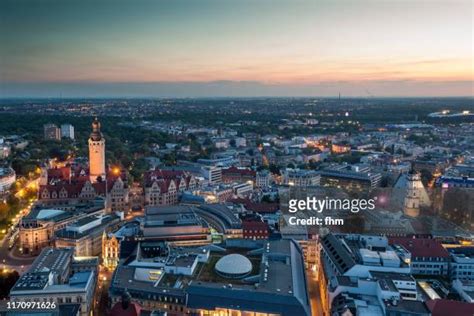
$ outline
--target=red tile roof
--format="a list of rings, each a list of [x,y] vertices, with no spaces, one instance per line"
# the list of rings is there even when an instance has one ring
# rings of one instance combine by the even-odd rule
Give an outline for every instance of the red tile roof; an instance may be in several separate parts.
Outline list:
[[[269,228],[268,224],[264,222],[258,221],[243,221],[242,224],[242,229],[245,230],[268,230]]]
[[[470,303],[450,300],[442,299],[437,299],[435,300],[430,300],[426,302],[427,307],[431,312],[433,316],[445,316],[449,315],[458,316],[474,316],[474,304]]]
[[[68,166],[64,167],[51,169],[48,169],[47,173],[48,177],[48,182],[53,179],[67,180],[69,179],[71,175],[71,171],[70,167],[66,167]]]
[[[56,183],[56,184],[40,185],[39,190],[39,197],[41,200],[41,195],[44,190],[47,189],[49,193],[56,192],[59,199],[59,192],[64,188],[67,192],[67,198],[77,198],[81,192],[85,184],[87,183],[88,179],[86,181],[79,181],[72,183],[66,182],[64,181]],[[97,195],[105,195],[106,191],[106,185],[104,181],[99,183],[93,183],[92,185]],[[117,179],[107,180],[107,190],[111,190],[114,184],[118,178]]]
[[[186,186],[188,186],[191,180],[192,176],[188,173],[184,171],[166,170],[156,169],[151,171],[146,172],[144,176],[145,182],[145,187],[151,187],[155,181],[160,185],[160,188],[163,193],[168,192],[169,185],[173,180],[178,191],[180,184],[182,178]]]
[[[106,193],[106,186],[105,182],[102,182],[98,183],[93,183],[92,185],[96,193],[96,194],[101,195],[105,195]],[[111,187],[112,186],[108,186],[107,189],[109,190]]]
[[[396,244],[401,245],[405,248],[412,254],[412,258],[415,257],[438,257],[445,258],[449,257],[448,251],[436,240],[428,238],[421,238],[399,237],[390,237],[389,240],[390,244]]]
[[[41,197],[41,193],[46,189],[47,189],[49,193],[56,192],[59,197],[59,193],[63,188],[66,190],[68,198],[69,197],[77,197],[81,191],[83,185],[81,184],[58,183],[58,184],[51,185],[53,184],[44,185],[40,185],[39,189],[40,199]]]

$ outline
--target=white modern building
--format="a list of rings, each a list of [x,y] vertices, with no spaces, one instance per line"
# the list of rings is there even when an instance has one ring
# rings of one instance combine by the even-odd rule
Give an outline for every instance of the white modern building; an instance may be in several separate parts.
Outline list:
[[[253,183],[249,182],[251,183],[242,183],[233,185],[233,190],[235,195],[239,197],[245,197],[249,196],[252,192],[253,190]]]
[[[321,302],[324,314],[337,315],[417,315],[429,316],[429,312],[421,299],[422,295],[414,278],[411,274],[409,261],[392,246],[387,238],[383,236],[359,235],[336,235],[329,233],[321,235],[321,268],[318,275],[320,283]]]
[[[74,135],[74,126],[70,124],[62,124],[60,130],[61,128],[61,137],[64,138],[69,138],[73,140],[74,140],[75,136]]]
[[[68,304],[78,304],[80,307],[80,315],[85,316],[90,315],[97,279],[97,268],[98,260],[89,260],[91,264],[81,261],[76,261],[73,256],[74,249],[70,248],[61,249],[45,248],[36,259],[28,271],[20,277],[10,292],[10,300],[20,302],[53,302],[57,305]]]
[[[474,281],[474,251],[470,250],[469,248],[465,249],[461,248],[455,249],[450,249],[451,260],[449,266],[451,280],[455,280],[457,279],[461,280],[465,280]]]
[[[222,169],[219,167],[210,166],[206,166],[202,168],[202,172],[204,177],[208,182],[210,185],[222,183]]]

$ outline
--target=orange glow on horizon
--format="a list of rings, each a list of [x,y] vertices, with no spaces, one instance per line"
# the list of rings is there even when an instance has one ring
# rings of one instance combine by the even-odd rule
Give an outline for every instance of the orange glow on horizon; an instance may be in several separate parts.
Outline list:
[[[335,60],[329,61],[321,60],[301,59],[296,62],[289,60],[270,58],[265,61],[256,60],[250,61],[216,61],[203,69],[189,69],[185,71],[180,71],[171,66],[153,65],[153,61],[149,61],[145,64],[132,64],[124,65],[118,69],[106,71],[102,69],[85,71],[72,67],[59,72],[42,72],[30,79],[32,81],[68,82],[118,83],[122,82],[133,83],[143,83],[166,82],[172,83],[189,82],[196,82],[201,83],[217,81],[249,81],[272,85],[285,84],[312,84],[343,81],[353,82],[410,80],[415,81],[474,81],[474,67],[470,58],[430,60],[416,59],[395,61],[397,60]],[[71,77],[70,72],[75,74]]]

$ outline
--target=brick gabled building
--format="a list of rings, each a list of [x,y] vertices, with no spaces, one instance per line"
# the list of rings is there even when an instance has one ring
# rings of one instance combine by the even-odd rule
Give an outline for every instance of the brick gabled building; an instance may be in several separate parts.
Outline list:
[[[184,171],[166,170],[156,169],[145,173],[144,182],[145,204],[150,206],[169,205],[177,204],[179,193],[183,193],[185,191],[194,191],[197,187],[197,182],[193,175]]]
[[[47,205],[63,205],[90,201],[100,197],[106,198],[108,207],[110,211],[128,211],[129,205],[129,191],[127,182],[122,179],[127,177],[123,174],[118,174],[108,173],[106,181],[91,183],[88,175],[84,170],[72,171],[70,167],[65,167],[58,169],[51,169],[47,171],[48,177],[48,182],[39,186],[38,195],[38,200]]]

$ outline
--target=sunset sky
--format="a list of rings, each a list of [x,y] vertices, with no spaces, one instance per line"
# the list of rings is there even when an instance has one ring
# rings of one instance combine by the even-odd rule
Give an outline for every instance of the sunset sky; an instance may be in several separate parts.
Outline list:
[[[347,96],[474,96],[474,45],[473,40],[474,18],[474,0],[437,1],[370,0],[294,1],[264,0],[114,1],[10,1],[0,0],[0,97],[37,96],[104,96],[297,96],[302,95],[333,96],[340,92]]]

